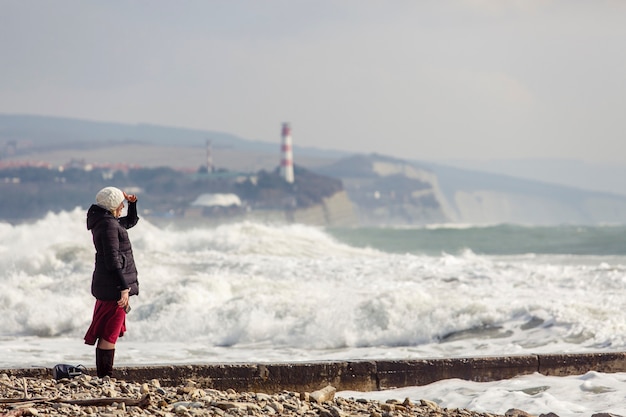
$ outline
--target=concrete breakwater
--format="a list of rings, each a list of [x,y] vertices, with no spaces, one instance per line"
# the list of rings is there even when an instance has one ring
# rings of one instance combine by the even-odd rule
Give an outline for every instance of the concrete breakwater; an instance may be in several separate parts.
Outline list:
[[[581,375],[591,371],[610,373],[626,372],[626,352],[609,352],[603,353],[522,355],[516,356],[398,360],[327,361],[300,363],[267,363],[263,364],[241,363],[191,365],[162,365],[115,367],[114,378],[132,382],[143,382],[157,378],[163,386],[179,385],[191,380],[203,387],[219,390],[233,389],[240,392],[278,393],[284,390],[297,391],[313,391],[330,384],[338,390],[373,391],[395,388],[426,385],[441,380],[454,378],[482,382],[507,379],[520,375],[539,373],[549,376]],[[0,371],[10,376],[21,377],[52,378],[52,371],[48,368],[13,368]],[[93,369],[88,368],[91,374],[96,374]]]

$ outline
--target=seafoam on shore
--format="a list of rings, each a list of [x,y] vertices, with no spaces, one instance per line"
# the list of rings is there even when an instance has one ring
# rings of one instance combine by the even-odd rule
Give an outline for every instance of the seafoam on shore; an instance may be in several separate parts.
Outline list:
[[[366,393],[343,391],[337,394],[343,397],[364,398],[381,401],[392,399],[400,400],[407,397],[412,399],[423,398],[433,401],[443,408],[453,409],[458,408],[504,415],[511,408],[520,409],[537,416],[544,414],[554,413],[560,417],[589,417],[596,414],[605,413],[622,416],[626,416],[626,373],[609,373],[589,372],[583,375],[576,375],[560,377],[535,374],[519,376],[511,379],[489,382],[476,382],[457,379],[442,380],[425,386],[418,386]]]

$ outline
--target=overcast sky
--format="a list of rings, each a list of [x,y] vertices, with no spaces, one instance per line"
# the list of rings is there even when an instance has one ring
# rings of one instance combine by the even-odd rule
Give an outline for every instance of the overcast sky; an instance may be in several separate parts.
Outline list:
[[[281,122],[291,122],[295,145],[391,155],[421,160],[536,157],[575,159],[590,162],[626,162],[626,1],[597,0],[517,1],[495,0],[421,1],[318,0],[128,1],[52,1],[0,0],[0,113],[61,116],[101,121],[144,123],[222,131],[269,142],[279,140]]]

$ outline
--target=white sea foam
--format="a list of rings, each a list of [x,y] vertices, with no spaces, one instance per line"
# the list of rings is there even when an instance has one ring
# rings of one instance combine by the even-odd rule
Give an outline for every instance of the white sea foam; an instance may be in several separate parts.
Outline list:
[[[591,416],[596,413],[611,413],[615,415],[626,415],[624,396],[626,392],[626,373],[605,374],[594,372],[589,372],[583,375],[562,377],[545,376],[538,374],[521,376],[508,380],[489,382],[474,382],[455,379],[441,381],[422,387],[410,387],[392,390],[364,393],[349,391],[338,392],[338,396],[346,398],[364,398],[383,401],[390,399],[402,400],[409,398],[414,401],[421,399],[429,399],[446,408],[463,408],[481,412],[503,414],[511,408],[521,409],[533,415],[547,414],[552,412],[561,417]]]
[[[626,286],[626,257],[620,256],[521,255],[483,256],[467,250],[458,255],[420,256],[357,248],[338,242],[322,229],[300,225],[277,226],[243,223],[186,230],[160,229],[143,219],[130,233],[140,274],[141,294],[131,299],[133,308],[128,318],[128,332],[119,343],[116,364],[239,362],[267,362],[356,359],[406,359],[432,357],[625,350],[626,330],[624,290]],[[90,233],[85,228],[85,210],[77,209],[71,212],[52,214],[32,224],[0,225],[0,367],[51,366],[59,362],[92,363],[93,348],[81,342],[90,320],[94,301],[89,291],[94,256]],[[452,404],[457,395],[447,391],[417,391]],[[485,393],[484,404],[497,397],[491,385],[471,388]],[[554,394],[556,388],[541,397],[525,397],[525,408]],[[618,383],[616,390],[626,390]]]

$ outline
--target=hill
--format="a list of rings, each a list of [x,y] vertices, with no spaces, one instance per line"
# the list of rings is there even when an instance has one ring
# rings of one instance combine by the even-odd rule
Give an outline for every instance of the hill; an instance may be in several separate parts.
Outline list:
[[[499,175],[464,170],[421,162],[409,161],[378,155],[362,155],[344,159],[315,170],[324,174],[342,179],[350,199],[355,202],[361,224],[387,224],[398,225],[440,223],[495,224],[505,223],[538,225],[626,223],[626,196],[608,193],[587,191],[569,187]]]
[[[573,223],[577,224],[626,223],[626,197],[609,193],[588,191],[534,180],[526,180],[509,176],[485,173],[426,162],[403,160],[382,155],[356,155],[338,151],[302,147],[295,145],[294,150],[296,165],[311,172],[341,180],[350,204],[341,199],[337,206],[344,222],[355,224],[349,205],[353,206],[357,225],[420,225],[434,223],[461,223],[484,224],[504,223],[545,224]],[[105,167],[130,169],[167,167],[192,173],[206,162],[206,140],[212,142],[212,158],[217,168],[227,171],[253,174],[261,170],[272,172],[279,164],[279,136],[275,144],[241,138],[228,133],[146,125],[130,125],[24,115],[0,115],[0,166],[12,166],[40,161],[53,166],[68,165],[71,161]],[[336,211],[331,204],[322,207],[312,218],[328,223]]]
[[[237,151],[237,152],[274,155],[278,159],[280,133],[277,127],[277,143],[271,143],[255,140],[244,139],[228,133],[142,124],[133,125],[127,124],[91,121],[45,116],[0,114],[0,158],[25,159],[37,155],[64,152],[66,157],[90,152],[95,155],[98,151],[112,148],[121,150],[126,147],[133,149],[149,147],[161,150],[174,148],[193,149],[197,156],[199,149],[205,149],[207,140],[211,141],[213,150],[219,152]],[[301,147],[296,144],[293,149],[309,158],[334,158],[347,154],[344,152],[323,150],[307,147]],[[167,159],[166,151],[160,156],[159,164],[169,165],[177,162]],[[142,165],[142,156],[138,153],[133,155],[135,164]],[[121,152],[116,155],[124,159],[125,154]]]

